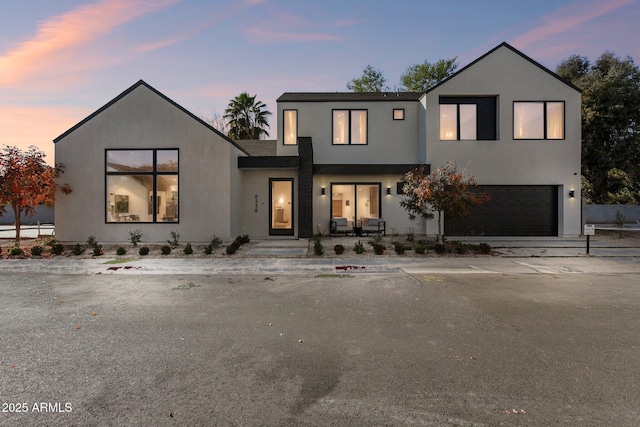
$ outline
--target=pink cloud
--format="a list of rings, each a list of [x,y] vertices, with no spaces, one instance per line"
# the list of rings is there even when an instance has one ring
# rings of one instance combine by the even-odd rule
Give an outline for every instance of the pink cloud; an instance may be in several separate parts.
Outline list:
[[[245,31],[253,43],[260,44],[279,42],[320,42],[324,41],[335,42],[341,42],[343,38],[333,34],[321,32],[307,32],[308,29],[319,26],[319,24],[314,23],[292,14],[286,13],[282,13],[273,21],[262,21]],[[282,31],[281,28],[286,28],[291,31]]]
[[[511,43],[515,47],[531,54],[546,57],[552,57],[561,51],[564,43],[565,49],[574,48],[584,45],[586,41],[584,37],[577,37],[577,35],[593,34],[597,28],[594,21],[628,5],[633,4],[637,0],[610,0],[606,2],[594,1],[588,3],[582,2],[577,2],[552,14],[545,17],[542,24],[515,38]],[[559,41],[558,37],[569,35],[574,35],[575,41],[571,43],[564,41]]]
[[[62,15],[53,17],[40,24],[36,33],[31,39],[24,41],[0,57],[0,86],[7,86],[24,80],[36,73],[54,67],[58,64],[63,63],[76,52],[89,44],[93,41],[108,34],[112,29],[126,22],[148,13],[168,7],[182,0],[102,0],[93,4],[78,7]]]
[[[315,42],[322,41],[339,42],[343,40],[343,38],[339,36],[323,33],[307,33],[285,32],[277,31],[254,27],[248,30],[247,33],[253,41],[254,43],[261,44],[273,42]]]

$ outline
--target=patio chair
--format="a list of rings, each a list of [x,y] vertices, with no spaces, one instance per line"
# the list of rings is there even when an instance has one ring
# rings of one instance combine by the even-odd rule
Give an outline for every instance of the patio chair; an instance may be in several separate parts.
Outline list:
[[[382,218],[364,218],[362,221],[362,231],[363,235],[367,235],[370,233],[375,233],[379,235],[382,233],[382,235],[386,236],[386,221]]]
[[[330,232],[331,236],[337,236],[338,233],[343,233],[348,236],[351,236],[353,233],[353,222],[349,221],[345,218],[332,218],[330,222]]]

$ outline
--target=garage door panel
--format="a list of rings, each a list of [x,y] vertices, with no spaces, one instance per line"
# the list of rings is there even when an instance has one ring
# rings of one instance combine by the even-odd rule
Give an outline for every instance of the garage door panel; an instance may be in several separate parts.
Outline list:
[[[445,218],[445,234],[450,236],[463,235],[525,236],[556,236],[558,231],[557,218],[558,213],[557,198],[557,186],[478,186],[476,191],[492,194],[492,199],[483,205],[472,208],[469,218]]]

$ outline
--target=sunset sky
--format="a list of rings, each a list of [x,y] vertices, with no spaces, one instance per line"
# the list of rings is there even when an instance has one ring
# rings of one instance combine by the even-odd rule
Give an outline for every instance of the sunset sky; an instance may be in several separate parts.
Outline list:
[[[230,99],[244,91],[254,94],[274,113],[271,119],[271,138],[276,134],[275,99],[286,91],[346,91],[346,82],[360,75],[368,63],[383,71],[391,88],[399,85],[399,77],[409,65],[457,56],[461,67],[504,41],[551,69],[574,53],[594,61],[608,49],[620,57],[630,56],[640,62],[640,0],[545,0],[522,2],[510,0],[462,0],[454,1],[406,0],[94,0],[25,0],[4,3],[0,16],[0,145],[37,146],[48,154],[47,160],[53,162],[53,139],[141,79],[200,117],[222,114]]]

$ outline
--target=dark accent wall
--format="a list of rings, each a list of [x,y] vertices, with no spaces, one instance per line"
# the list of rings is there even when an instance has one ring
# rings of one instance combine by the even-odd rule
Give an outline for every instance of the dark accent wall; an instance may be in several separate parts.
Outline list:
[[[300,162],[300,166],[298,174],[298,238],[313,238],[313,154],[312,141],[311,137],[298,137],[298,150]]]
[[[466,218],[445,218],[445,234],[451,236],[477,235],[498,236],[558,236],[558,186],[495,185],[477,186],[476,191],[487,193],[492,196],[489,202],[472,208],[470,216]]]
[[[242,169],[257,169],[264,168],[262,169],[277,168],[293,168],[298,169],[300,164],[298,156],[253,156],[251,157],[238,157],[238,167]]]
[[[418,164],[317,164],[313,166],[313,172],[316,174],[328,174],[351,175],[374,175],[397,174],[404,174],[419,166]]]

